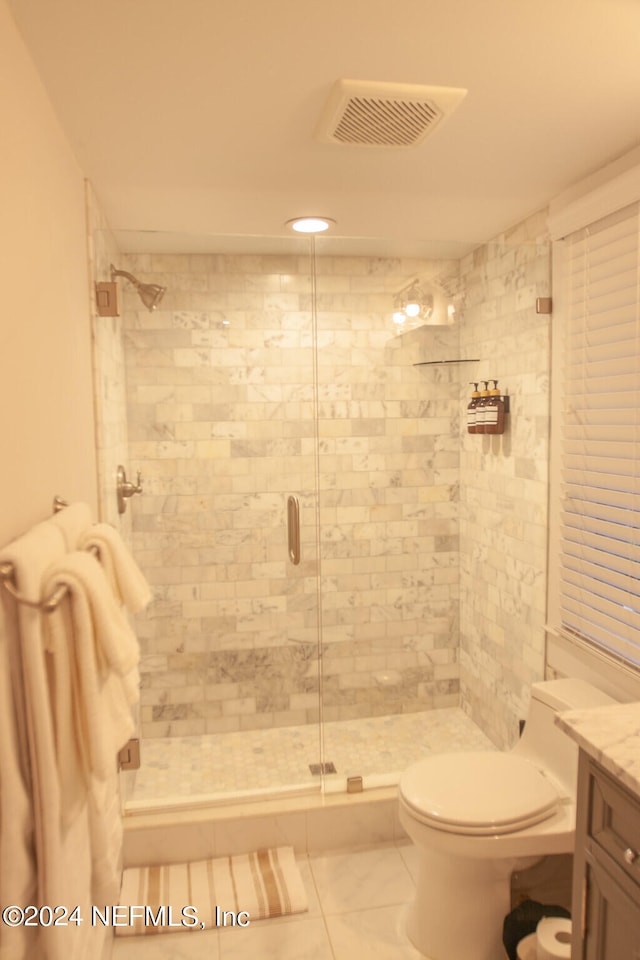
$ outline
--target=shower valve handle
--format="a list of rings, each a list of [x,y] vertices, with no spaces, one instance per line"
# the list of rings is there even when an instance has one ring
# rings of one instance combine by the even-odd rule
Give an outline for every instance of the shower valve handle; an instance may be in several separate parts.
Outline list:
[[[141,479],[142,481],[141,471],[137,471],[136,484],[131,483],[127,483],[126,486],[131,488],[131,493],[128,495],[132,495],[135,493],[141,494],[142,492]]]
[[[137,479],[135,484],[126,479],[126,473],[123,466],[119,465],[117,469],[117,485],[116,490],[117,494],[118,512],[122,515],[126,509],[126,500],[136,494],[141,494],[143,491],[141,483],[142,479],[141,472],[137,471]]]

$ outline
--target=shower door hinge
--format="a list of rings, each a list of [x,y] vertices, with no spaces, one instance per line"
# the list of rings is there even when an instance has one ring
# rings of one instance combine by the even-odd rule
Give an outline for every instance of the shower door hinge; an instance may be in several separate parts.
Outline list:
[[[140,743],[138,738],[131,738],[118,753],[118,764],[120,770],[136,770],[140,768]]]
[[[536,300],[536,313],[540,315],[548,315],[552,313],[552,297],[538,297]]]
[[[308,765],[310,771],[313,776],[317,776],[338,773],[335,764],[331,761],[320,763],[312,763]]]

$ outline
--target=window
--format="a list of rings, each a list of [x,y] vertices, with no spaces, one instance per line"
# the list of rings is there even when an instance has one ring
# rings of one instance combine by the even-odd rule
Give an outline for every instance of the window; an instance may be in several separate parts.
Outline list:
[[[640,204],[635,203],[563,238],[558,247],[554,296],[562,307],[554,315],[554,393],[556,397],[552,470],[550,581],[550,622],[558,632],[584,642],[640,668]]]

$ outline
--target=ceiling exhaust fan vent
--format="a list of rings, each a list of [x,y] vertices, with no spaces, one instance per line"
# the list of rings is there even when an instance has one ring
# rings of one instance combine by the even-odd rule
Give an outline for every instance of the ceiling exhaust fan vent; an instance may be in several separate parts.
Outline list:
[[[316,131],[316,139],[334,144],[390,147],[408,147],[418,145],[446,117],[456,108],[467,93],[465,89],[364,81],[339,80],[334,86],[323,112]]]

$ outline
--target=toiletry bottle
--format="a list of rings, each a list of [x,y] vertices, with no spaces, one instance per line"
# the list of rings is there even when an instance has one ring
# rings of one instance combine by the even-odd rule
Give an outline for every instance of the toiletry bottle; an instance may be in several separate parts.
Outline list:
[[[480,397],[476,410],[476,433],[484,434],[486,432],[485,427],[485,410],[489,395],[489,381],[482,381],[484,388],[480,393]]]
[[[497,388],[497,380],[490,380],[487,385],[494,384],[493,388],[489,389],[487,399],[484,410],[484,417],[485,433],[492,434],[497,433],[498,408],[496,402],[500,392]]]
[[[480,397],[477,381],[470,384],[474,387],[469,404],[467,406],[467,432],[473,434],[477,433],[476,424],[477,408]]]
[[[505,423],[505,413],[506,405],[505,400],[500,394],[497,380],[492,380],[493,387],[489,392],[489,400],[486,408],[485,423],[485,433],[500,434],[504,433]]]
[[[496,399],[498,412],[497,419],[497,426],[496,433],[503,434],[506,427],[506,416],[509,412],[509,399],[508,395],[502,395],[501,391],[497,389],[499,384],[495,380],[496,391],[497,395]]]

